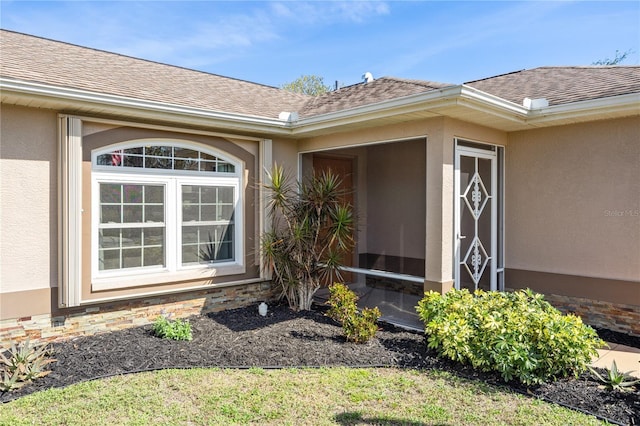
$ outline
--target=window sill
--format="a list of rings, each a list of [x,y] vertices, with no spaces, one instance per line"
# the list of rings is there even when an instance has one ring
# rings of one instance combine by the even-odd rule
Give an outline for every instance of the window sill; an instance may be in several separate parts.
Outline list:
[[[169,284],[186,281],[202,280],[225,276],[244,274],[246,271],[245,265],[236,264],[226,265],[207,265],[201,268],[194,269],[175,272],[166,271],[153,273],[136,273],[107,277],[92,278],[92,291],[101,291],[127,289],[132,288],[146,286]]]

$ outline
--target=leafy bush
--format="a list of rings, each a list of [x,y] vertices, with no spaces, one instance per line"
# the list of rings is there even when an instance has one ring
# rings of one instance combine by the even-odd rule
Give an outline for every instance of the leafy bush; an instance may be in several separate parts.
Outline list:
[[[168,320],[165,316],[159,316],[154,323],[153,328],[154,334],[158,337],[175,340],[185,340],[189,341],[192,340],[192,335],[191,326],[188,320],[183,320],[177,319],[173,321]]]
[[[364,343],[375,336],[378,329],[377,322],[381,315],[379,308],[365,308],[359,313],[356,304],[358,298],[356,294],[345,285],[340,283],[335,283],[329,287],[330,293],[330,297],[327,303],[331,306],[326,315],[341,323],[344,332],[347,339],[356,343]]]
[[[584,371],[597,353],[596,349],[605,345],[592,328],[584,324],[578,316],[565,315],[545,301],[543,296],[529,290],[510,293],[477,291],[472,295],[466,290],[454,290],[444,295],[429,291],[417,306],[418,313],[425,326],[429,347],[437,350],[441,356],[463,363],[469,363],[475,368],[485,371],[498,371],[506,382],[515,378],[526,385],[537,384],[573,374],[577,376]]]
[[[0,380],[0,391],[8,391],[19,388],[27,382],[46,376],[51,371],[45,370],[45,366],[57,360],[50,358],[51,350],[47,344],[30,346],[30,340],[28,339],[21,345],[12,345],[8,357],[0,351],[0,365],[1,369]]]

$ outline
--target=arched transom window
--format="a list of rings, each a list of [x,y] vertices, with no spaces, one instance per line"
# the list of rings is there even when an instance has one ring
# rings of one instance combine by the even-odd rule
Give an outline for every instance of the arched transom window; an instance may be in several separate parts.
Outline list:
[[[115,145],[93,152],[92,159],[92,244],[92,267],[94,280],[115,278],[133,274],[165,274],[208,267],[217,269],[216,275],[224,275],[225,267],[242,265],[242,253],[241,162],[205,146],[172,141],[144,140]]]

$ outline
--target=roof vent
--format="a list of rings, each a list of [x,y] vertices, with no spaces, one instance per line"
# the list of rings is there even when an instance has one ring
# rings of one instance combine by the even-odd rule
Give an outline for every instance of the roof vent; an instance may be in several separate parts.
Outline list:
[[[365,72],[362,76],[364,83],[369,83],[374,81],[374,79],[373,75],[369,72]]]
[[[533,99],[526,97],[525,97],[523,101],[523,106],[529,110],[538,109],[544,108],[549,106],[549,101],[545,98],[541,98]]]
[[[297,112],[288,112],[284,111],[279,113],[279,120],[281,120],[287,122],[294,122],[298,120],[299,116]]]

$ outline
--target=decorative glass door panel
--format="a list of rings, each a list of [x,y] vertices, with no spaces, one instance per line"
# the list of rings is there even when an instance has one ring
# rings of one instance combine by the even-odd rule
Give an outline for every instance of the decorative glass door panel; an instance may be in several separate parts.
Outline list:
[[[456,198],[455,202],[456,216],[455,224],[456,230],[456,277],[455,284],[458,289],[466,288],[472,291],[477,289],[490,290],[497,290],[497,214],[498,210],[497,161],[495,150],[473,148],[458,145],[456,151]]]

